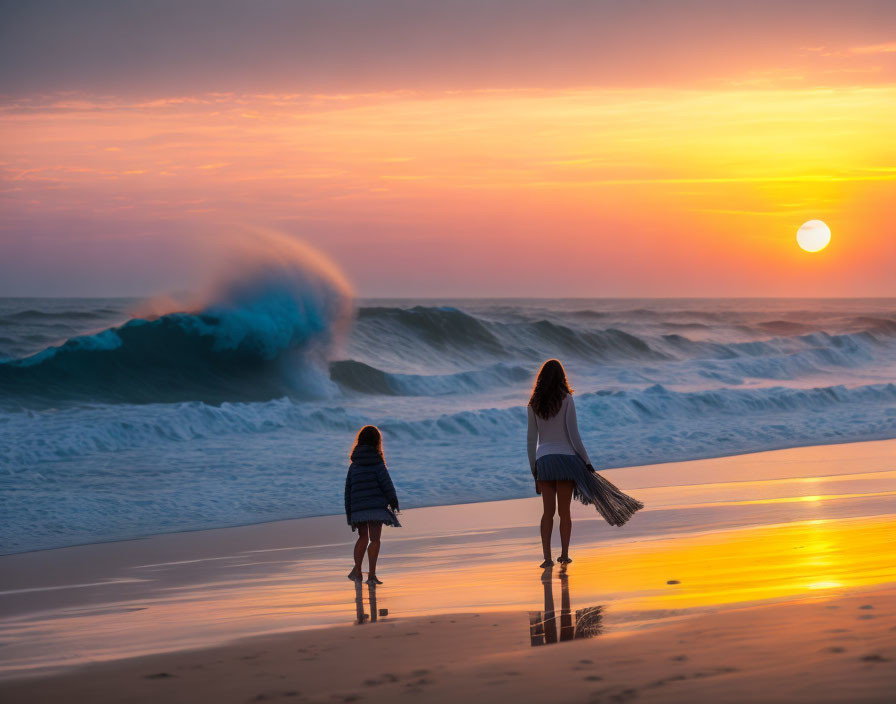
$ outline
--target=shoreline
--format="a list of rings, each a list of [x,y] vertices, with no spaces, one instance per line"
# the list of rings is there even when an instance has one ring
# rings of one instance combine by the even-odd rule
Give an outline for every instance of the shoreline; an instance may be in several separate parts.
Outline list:
[[[674,465],[686,465],[707,461],[746,457],[770,453],[819,447],[865,445],[869,443],[896,442],[896,438],[884,437],[870,437],[863,439],[852,439],[846,442],[838,439],[827,442],[814,442],[810,444],[786,445],[734,453],[704,456],[639,465],[598,469],[599,474],[608,476],[617,486],[624,488],[627,473],[633,470],[668,467]],[[276,518],[248,523],[240,523],[182,529],[88,542],[4,553],[0,553],[0,559],[7,557],[100,545],[140,541],[167,535],[175,535],[244,528],[296,521],[336,517],[342,517],[342,512]],[[404,511],[439,508],[449,506],[466,506],[523,500],[527,497],[512,496],[496,499],[484,499],[460,503],[426,504],[406,509]],[[687,484],[654,485],[650,488],[686,486]],[[835,474],[818,476],[834,476]]]
[[[737,659],[734,644],[753,643],[762,633],[778,651],[783,636],[830,641],[829,628],[808,628],[796,614],[809,608],[818,622],[829,611],[841,617],[848,602],[875,599],[870,608],[830,627],[848,629],[867,651],[837,659],[837,668],[868,667],[876,679],[896,656],[893,617],[896,612],[896,564],[889,558],[896,496],[896,440],[768,452],[625,469],[621,485],[648,505],[625,528],[611,528],[583,505],[573,506],[573,565],[542,573],[537,533],[539,498],[409,509],[402,513],[404,528],[385,530],[378,590],[356,589],[345,577],[353,537],[341,516],[298,519],[0,556],[0,674],[0,692],[7,701],[41,701],[72,689],[97,702],[114,701],[117,686],[133,690],[133,701],[197,696],[188,669],[196,665],[196,676],[211,677],[218,660],[237,663],[215,676],[247,696],[223,692],[220,701],[248,701],[305,688],[281,689],[276,681],[300,671],[311,682],[318,660],[295,660],[296,642],[322,658],[324,641],[337,659],[326,666],[335,682],[340,664],[362,642],[376,650],[394,627],[401,636],[389,646],[395,658],[415,658],[416,651],[454,653],[460,658],[439,677],[440,686],[416,685],[409,672],[378,685],[321,685],[309,701],[358,696],[377,702],[415,688],[437,702],[452,696],[485,696],[491,689],[470,692],[444,681],[503,662],[508,671],[529,666],[532,647],[527,641],[532,614],[556,612],[560,635],[580,613],[598,615],[595,637],[561,644],[583,659],[612,658],[616,647],[643,649],[639,664],[598,674],[603,685],[569,690],[605,702],[631,688],[648,702],[655,689],[683,702],[713,681],[776,680],[763,653],[725,673],[698,642],[685,653],[692,673],[651,688],[650,683],[668,678],[669,651],[700,623],[719,632],[718,653]],[[469,649],[470,635],[453,626],[487,620],[480,636],[492,651]],[[509,680],[495,689],[525,701],[539,701]],[[812,652],[806,661],[826,676],[830,655]],[[252,669],[261,649],[275,659],[263,676]],[[853,701],[882,701],[878,692],[869,690]],[[377,630],[353,630],[360,607],[365,627]],[[381,674],[395,668],[374,657]],[[268,689],[247,693],[263,679]],[[836,701],[819,689],[817,701]],[[854,660],[875,653],[883,660]],[[146,678],[165,671],[173,677]],[[780,623],[792,624],[782,636]]]

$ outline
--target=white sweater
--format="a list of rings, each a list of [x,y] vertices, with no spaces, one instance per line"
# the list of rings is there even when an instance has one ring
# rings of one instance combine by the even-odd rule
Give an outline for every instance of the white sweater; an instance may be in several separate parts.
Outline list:
[[[587,465],[591,463],[578,431],[575,404],[571,395],[566,395],[557,414],[546,420],[536,415],[531,406],[527,406],[528,414],[527,449],[531,469],[534,476],[537,458],[552,454],[578,455]]]

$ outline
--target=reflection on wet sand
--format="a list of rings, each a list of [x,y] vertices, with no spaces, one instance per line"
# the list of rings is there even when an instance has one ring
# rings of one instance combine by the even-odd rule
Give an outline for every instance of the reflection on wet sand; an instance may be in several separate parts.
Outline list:
[[[361,625],[368,621],[374,622],[378,620],[378,617],[388,615],[388,609],[378,609],[377,603],[376,584],[368,584],[368,600],[370,612],[369,614],[365,612],[364,605],[363,587],[361,582],[355,582],[356,624]]]
[[[568,573],[562,568],[558,576],[561,587],[561,600],[559,640],[564,641],[582,638],[592,638],[602,633],[602,614],[603,606],[591,606],[576,610],[574,624],[572,618]],[[532,646],[546,645],[558,642],[556,610],[554,605],[552,572],[554,568],[548,567],[541,578],[544,590],[544,611],[533,611],[529,613],[530,619],[529,632]]]

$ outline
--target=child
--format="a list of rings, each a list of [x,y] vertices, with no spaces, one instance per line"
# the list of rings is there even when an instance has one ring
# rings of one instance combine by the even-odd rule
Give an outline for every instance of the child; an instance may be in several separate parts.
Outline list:
[[[351,456],[351,463],[346,477],[345,492],[345,508],[347,520],[353,531],[357,529],[359,536],[354,548],[354,567],[347,578],[360,582],[362,578],[362,562],[366,550],[369,564],[368,584],[382,584],[375,572],[380,545],[380,537],[383,524],[400,528],[400,524],[395,514],[399,509],[396,493],[384,461],[381,433],[377,427],[368,425],[362,428],[358,434]]]

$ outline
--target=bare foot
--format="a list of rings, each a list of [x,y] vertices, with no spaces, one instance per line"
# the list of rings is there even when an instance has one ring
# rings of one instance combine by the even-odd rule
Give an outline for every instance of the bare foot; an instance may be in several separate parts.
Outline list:
[[[373,574],[369,574],[367,581],[367,584],[373,584],[377,585],[383,583]]]
[[[353,581],[358,581],[358,582],[362,580],[362,574],[357,568],[353,568],[351,572],[347,576],[347,578]]]

